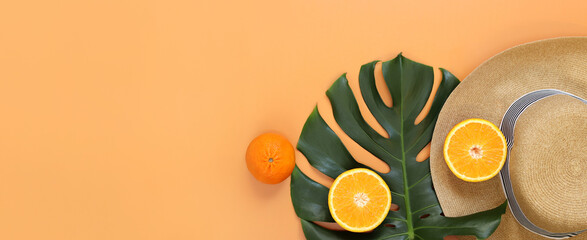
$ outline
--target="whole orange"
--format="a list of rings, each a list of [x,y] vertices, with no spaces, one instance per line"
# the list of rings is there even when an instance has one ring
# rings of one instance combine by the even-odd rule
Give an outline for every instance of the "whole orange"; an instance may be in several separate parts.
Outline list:
[[[291,175],[295,165],[295,160],[294,149],[291,143],[284,137],[278,134],[272,133],[265,133],[252,140],[247,149],[246,154],[246,158],[247,168],[256,179],[264,183],[271,184],[276,184],[281,182]]]

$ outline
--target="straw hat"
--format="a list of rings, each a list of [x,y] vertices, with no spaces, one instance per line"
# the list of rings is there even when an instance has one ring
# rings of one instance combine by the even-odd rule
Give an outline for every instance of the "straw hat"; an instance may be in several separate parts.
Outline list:
[[[587,100],[587,37],[566,37],[538,41],[521,45],[505,51],[491,58],[477,68],[456,88],[448,99],[439,115],[432,141],[430,163],[433,182],[440,204],[446,216],[460,216],[494,208],[506,200],[499,176],[484,182],[472,183],[463,181],[454,176],[444,162],[442,151],[445,138],[453,126],[463,120],[471,118],[481,118],[489,120],[498,126],[505,112],[514,101],[526,93],[542,89],[559,89]],[[528,219],[541,228],[553,232],[573,232],[587,228],[587,106],[582,102],[568,96],[558,95],[543,99],[530,106],[518,119],[515,130],[515,144],[510,153],[510,162],[511,180],[518,202]],[[546,239],[527,230],[516,221],[508,209],[496,231],[489,239]],[[570,239],[587,239],[587,232]]]

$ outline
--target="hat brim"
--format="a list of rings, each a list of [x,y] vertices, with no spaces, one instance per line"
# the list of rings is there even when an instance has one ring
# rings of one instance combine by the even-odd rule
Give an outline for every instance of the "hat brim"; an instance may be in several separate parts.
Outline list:
[[[499,126],[502,117],[507,109],[516,99],[529,92],[541,89],[557,89],[568,92],[585,99],[587,98],[587,37],[564,37],[533,42],[511,48],[489,59],[472,72],[451,94],[439,115],[431,143],[430,165],[433,182],[440,204],[446,216],[461,216],[493,208],[506,201],[499,177],[495,177],[485,182],[475,183],[464,182],[453,175],[445,164],[442,151],[445,138],[453,126],[466,119],[473,118],[482,118],[490,121]],[[496,231],[489,239],[544,239],[530,232],[519,225],[508,210],[502,218],[502,222]],[[582,201],[587,199],[575,199],[579,206],[571,210],[569,204],[562,205],[571,217],[555,226],[555,230],[561,229],[571,231],[587,228],[587,217],[576,215],[587,211],[587,206]],[[583,128],[570,140],[581,146],[585,146],[584,138],[587,133],[587,129]],[[585,121],[585,112],[578,112],[565,107],[566,115],[575,114]],[[573,154],[584,160],[587,148],[583,147]],[[564,124],[553,123],[548,128],[552,131],[562,130]],[[555,99],[545,103],[544,107],[548,108],[547,104],[557,104],[564,103],[565,99]],[[580,164],[578,172],[587,172],[587,164]],[[582,234],[572,239],[587,239],[587,234]],[[582,181],[582,186],[587,186],[586,180],[576,179],[572,181]],[[584,193],[578,192],[579,196],[587,197]],[[564,197],[556,200],[564,201]],[[563,229],[566,225],[570,229]]]

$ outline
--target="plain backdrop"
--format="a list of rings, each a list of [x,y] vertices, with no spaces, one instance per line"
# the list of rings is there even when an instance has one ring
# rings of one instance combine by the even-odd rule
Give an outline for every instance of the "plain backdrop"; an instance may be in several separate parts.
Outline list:
[[[0,2],[0,240],[201,239],[303,239],[303,234],[289,197],[289,179],[278,185],[265,185],[255,180],[246,169],[244,154],[249,141],[263,132],[271,131],[283,134],[295,145],[306,118],[327,89],[339,75],[347,71],[353,80],[362,64],[375,60],[389,60],[401,52],[407,57],[432,66],[446,68],[462,80],[479,64],[503,50],[525,42],[554,37],[587,35],[587,1],[519,0],[470,1],[466,0],[422,1],[372,0],[263,0],[229,1],[128,0],[40,1],[21,0]]]

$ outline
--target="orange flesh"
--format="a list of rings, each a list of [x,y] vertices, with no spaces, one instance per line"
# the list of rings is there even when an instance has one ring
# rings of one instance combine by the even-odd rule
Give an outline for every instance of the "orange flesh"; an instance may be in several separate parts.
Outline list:
[[[340,221],[352,228],[361,228],[373,226],[373,228],[380,224],[382,219],[386,216],[389,210],[390,197],[388,189],[375,177],[365,172],[356,172],[341,179],[336,185],[332,193],[332,206],[333,214],[338,218],[337,222]]]
[[[467,178],[484,180],[490,176],[494,176],[501,168],[505,159],[506,152],[505,141],[502,134],[494,126],[478,122],[469,122],[454,131],[454,133],[447,138],[446,152],[445,157],[448,156],[447,162],[449,162],[457,176],[459,174]]]

